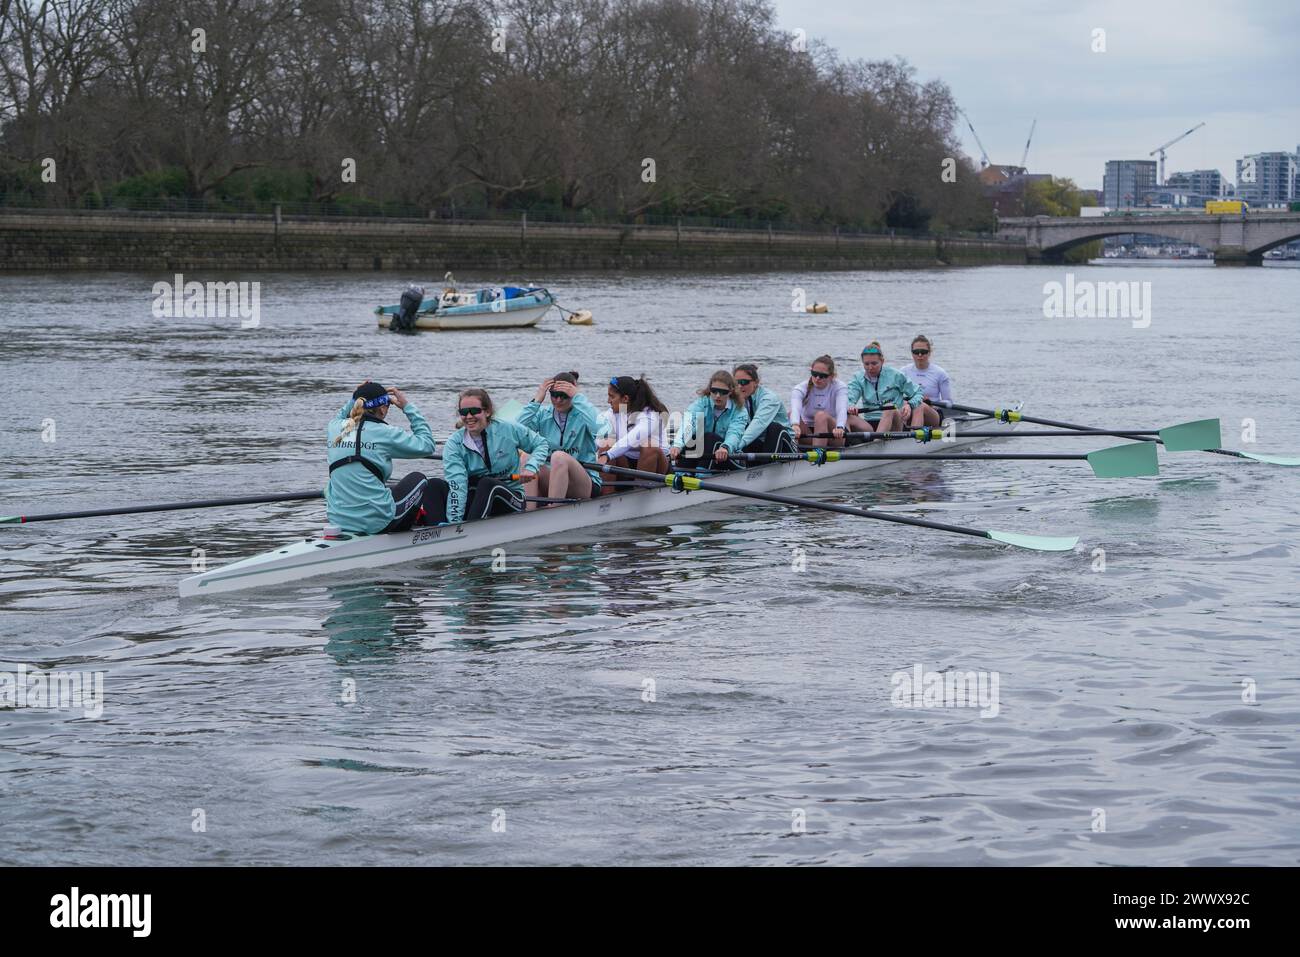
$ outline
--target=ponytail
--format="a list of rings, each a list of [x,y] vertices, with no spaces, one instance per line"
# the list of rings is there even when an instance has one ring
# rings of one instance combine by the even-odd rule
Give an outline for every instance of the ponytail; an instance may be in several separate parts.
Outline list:
[[[365,413],[365,399],[357,398],[354,402],[347,419],[334,443],[335,446],[341,446],[348,435],[356,429]]]
[[[618,376],[611,379],[610,384],[620,396],[627,396],[629,400],[628,410],[632,412],[639,412],[648,408],[665,415],[668,411],[667,405],[661,402],[645,378],[635,378],[628,376]]]

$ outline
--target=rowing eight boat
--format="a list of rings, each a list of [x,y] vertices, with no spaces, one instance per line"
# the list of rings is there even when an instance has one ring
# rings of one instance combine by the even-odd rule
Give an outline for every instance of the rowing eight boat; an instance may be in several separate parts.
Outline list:
[[[684,495],[665,486],[627,491],[570,504],[442,527],[418,527],[408,531],[373,535],[346,535],[336,538],[311,537],[180,581],[181,598],[287,583],[321,576],[364,571],[380,566],[440,559],[469,552],[478,552],[514,541],[554,536],[596,525],[642,519],[692,506],[736,501],[726,493],[699,491]],[[868,468],[890,464],[888,442],[873,444],[862,458],[832,462],[813,467],[802,461],[772,463],[709,477],[709,484],[766,492],[829,481]],[[920,444],[917,449],[937,452],[990,441],[987,431],[1012,432],[1017,423],[1002,423],[989,415],[953,416],[962,424],[987,426],[982,437],[963,438],[959,429],[955,441]]]

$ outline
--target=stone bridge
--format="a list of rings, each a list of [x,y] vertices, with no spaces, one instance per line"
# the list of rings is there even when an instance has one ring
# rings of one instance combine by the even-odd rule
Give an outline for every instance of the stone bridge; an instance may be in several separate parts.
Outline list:
[[[1130,213],[1100,217],[1033,217],[999,219],[998,237],[1025,240],[1029,262],[1060,263],[1067,249],[1087,242],[1115,235],[1141,234],[1165,237],[1173,241],[1195,244],[1211,252],[1218,265],[1262,265],[1262,255],[1270,249],[1300,238],[1300,212],[1260,211],[1218,216],[1197,212],[1158,213],[1135,210]]]

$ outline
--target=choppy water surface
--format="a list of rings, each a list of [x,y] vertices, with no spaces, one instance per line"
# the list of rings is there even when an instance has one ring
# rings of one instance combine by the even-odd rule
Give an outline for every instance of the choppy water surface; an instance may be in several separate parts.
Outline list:
[[[1099,482],[1077,463],[901,464],[814,494],[984,527],[1083,537],[1076,554],[1038,555],[968,539],[834,515],[747,504],[668,516],[666,524],[612,528],[510,549],[505,573],[479,557],[180,604],[175,589],[199,547],[218,565],[313,531],[323,520],[319,503],[160,514],[0,528],[0,663],[105,672],[103,716],[24,708],[0,711],[0,863],[548,863],[1295,864],[1300,858],[1297,650],[1298,471],[1197,454],[1164,457],[1160,478]],[[816,354],[832,352],[851,373],[862,343],[878,337],[899,361],[913,331],[928,332],[965,400],[994,405],[1021,398],[1042,415],[1134,429],[1222,415],[1227,446],[1241,447],[1241,419],[1256,420],[1259,450],[1300,453],[1293,420],[1300,382],[1296,327],[1300,269],[1077,268],[1076,278],[1152,282],[1152,321],[1043,319],[1043,287],[1063,270],[1027,267],[923,272],[792,275],[462,277],[462,284],[543,277],[570,308],[591,308],[598,324],[496,333],[424,334],[413,340],[375,331],[369,308],[395,299],[406,276],[262,275],[260,329],[241,329],[237,319],[152,319],[150,285],[161,276],[0,277],[0,371],[9,388],[0,513],[34,512],[318,487],[324,482],[323,424],[364,377],[407,388],[445,438],[457,387],[482,383],[498,398],[527,399],[543,376],[576,365],[591,382],[645,371],[677,409],[717,366],[752,358],[783,395]],[[922,669],[997,672],[999,712],[894,707],[892,675]],[[790,310],[794,286],[834,309],[814,318]],[[1035,438],[1015,450],[1063,448]],[[1107,443],[1068,440],[1078,452]]]

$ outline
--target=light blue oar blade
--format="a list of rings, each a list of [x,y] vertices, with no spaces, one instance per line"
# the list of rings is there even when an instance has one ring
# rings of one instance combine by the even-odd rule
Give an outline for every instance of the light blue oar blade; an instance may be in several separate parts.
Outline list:
[[[515,421],[524,409],[524,405],[514,399],[510,399],[499,407],[494,414],[495,418],[505,421]]]
[[[1236,452],[1234,453],[1246,458],[1268,464],[1292,467],[1300,467],[1300,458],[1243,452]]]
[[[1078,544],[1079,540],[1076,536],[1063,537],[1039,536],[992,530],[988,530],[986,534],[990,539],[1017,547],[1041,551],[1072,551]]]
[[[1159,435],[1167,450],[1171,452],[1190,451],[1197,451],[1218,448],[1222,444],[1220,420],[1216,418],[1194,421],[1161,429]]]
[[[1156,443],[1150,442],[1134,442],[1087,453],[1087,460],[1097,478],[1117,478],[1159,475],[1159,470]]]

